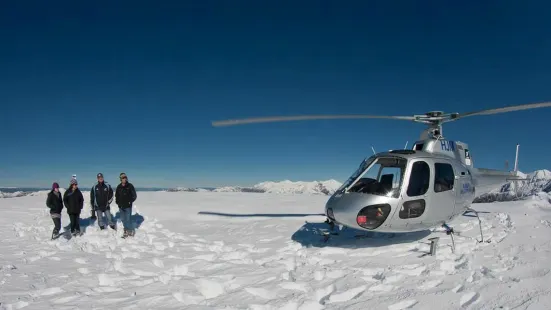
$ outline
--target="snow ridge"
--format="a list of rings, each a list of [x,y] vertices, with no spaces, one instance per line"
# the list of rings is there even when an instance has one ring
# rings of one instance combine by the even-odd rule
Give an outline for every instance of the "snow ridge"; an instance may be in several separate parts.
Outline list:
[[[303,181],[294,181],[286,180],[278,182],[270,181],[261,182],[251,187],[228,186],[211,189],[199,188],[175,188],[166,190],[170,192],[182,191],[191,192],[203,192],[207,191],[216,192],[238,192],[261,193],[292,194],[302,194],[325,195],[331,195],[340,187],[342,183],[333,179],[323,181],[313,181],[309,182]]]

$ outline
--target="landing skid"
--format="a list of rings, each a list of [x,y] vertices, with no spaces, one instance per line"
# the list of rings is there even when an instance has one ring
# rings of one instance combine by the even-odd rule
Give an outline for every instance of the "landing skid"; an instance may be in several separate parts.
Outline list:
[[[334,230],[335,227],[335,223],[329,219],[326,219],[325,224],[328,224],[329,228],[328,230],[324,229],[316,229],[316,230],[322,237],[322,241],[325,243],[327,243],[332,235],[339,235],[339,232]],[[307,220],[306,223],[309,223]]]
[[[444,223],[442,226],[446,231],[446,235],[450,235],[452,242],[452,253],[455,253],[455,246],[454,235],[458,234],[456,235],[463,237],[460,232],[455,232],[453,228],[448,225],[448,224]],[[470,212],[476,213],[475,214],[478,220],[480,233],[480,240],[473,238],[475,240],[479,243],[483,243],[484,241],[483,233],[481,224],[481,220],[477,211],[471,208],[467,208],[467,209],[463,214]],[[491,242],[491,240],[486,240],[487,244]]]

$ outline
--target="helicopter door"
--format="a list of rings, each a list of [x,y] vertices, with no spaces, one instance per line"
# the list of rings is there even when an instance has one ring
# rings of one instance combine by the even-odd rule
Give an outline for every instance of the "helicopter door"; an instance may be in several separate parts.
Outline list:
[[[435,219],[444,221],[450,219],[454,213],[456,194],[455,173],[452,165],[448,162],[444,160],[439,160],[434,162],[434,180],[433,189],[434,193],[432,203],[434,207],[431,213],[435,215]]]
[[[398,210],[398,220],[405,222],[406,226],[413,229],[423,221],[426,216],[425,209],[431,198],[428,194],[429,184],[430,186],[431,172],[428,163],[422,160],[412,160],[410,168],[409,179],[408,184],[402,199],[400,207]]]
[[[454,214],[456,215],[464,212],[471,202],[474,197],[474,188],[471,179],[471,175],[469,171],[465,167],[461,166],[456,166],[456,171],[458,171],[459,176],[456,176],[456,196]]]

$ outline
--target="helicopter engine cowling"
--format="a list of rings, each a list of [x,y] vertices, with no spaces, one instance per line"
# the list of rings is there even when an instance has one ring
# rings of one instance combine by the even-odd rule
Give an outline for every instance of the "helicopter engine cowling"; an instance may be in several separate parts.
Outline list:
[[[399,199],[383,196],[360,193],[346,193],[342,194],[334,194],[327,202],[325,208],[326,216],[337,224],[341,224],[350,227],[354,227],[358,229],[370,231],[375,231],[379,228],[382,228],[392,218],[392,214],[398,206]]]

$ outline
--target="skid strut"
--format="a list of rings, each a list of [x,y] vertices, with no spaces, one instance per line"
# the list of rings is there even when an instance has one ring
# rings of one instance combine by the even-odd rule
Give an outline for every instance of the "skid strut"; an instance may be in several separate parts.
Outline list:
[[[475,213],[475,214],[477,218],[479,223],[479,227],[480,231],[481,239],[479,242],[480,243],[484,242],[483,234],[481,225],[481,221],[477,211],[471,208],[467,208],[467,212],[471,212]]]
[[[446,234],[451,236],[452,244],[452,253],[455,253],[455,245],[454,236],[454,232],[453,228],[452,228],[445,223],[441,226],[444,227],[446,230]]]

